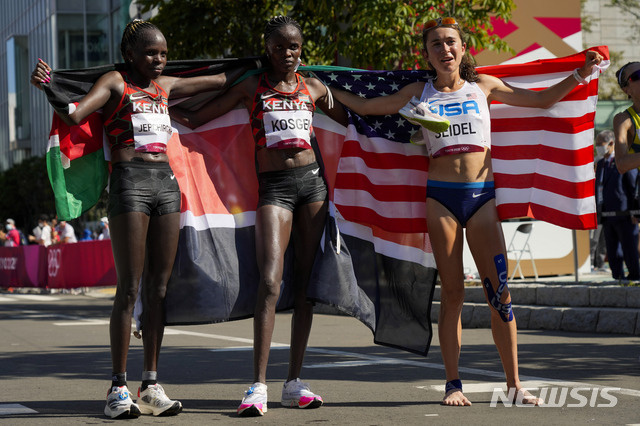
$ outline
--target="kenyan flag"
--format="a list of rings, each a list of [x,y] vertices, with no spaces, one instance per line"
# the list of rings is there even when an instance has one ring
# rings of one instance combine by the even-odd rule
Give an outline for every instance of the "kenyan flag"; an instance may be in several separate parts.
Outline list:
[[[77,126],[68,126],[60,119],[58,115],[54,114],[47,150],[46,160],[49,178],[54,192],[57,214],[59,219],[70,220],[78,217],[97,203],[107,183],[109,173],[103,147],[103,126],[100,113],[93,113]]]

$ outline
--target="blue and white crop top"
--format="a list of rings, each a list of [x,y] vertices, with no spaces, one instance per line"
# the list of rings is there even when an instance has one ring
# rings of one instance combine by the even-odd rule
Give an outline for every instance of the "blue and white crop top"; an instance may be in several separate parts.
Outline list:
[[[433,87],[432,81],[428,81],[425,85],[420,101],[426,102],[432,112],[448,119],[451,123],[449,129],[442,133],[436,133],[423,128],[422,129],[429,155],[434,158],[445,155],[450,155],[471,152],[483,152],[485,147],[491,149],[491,129],[489,108],[485,94],[476,83],[465,82],[461,89],[454,92],[440,92]]]

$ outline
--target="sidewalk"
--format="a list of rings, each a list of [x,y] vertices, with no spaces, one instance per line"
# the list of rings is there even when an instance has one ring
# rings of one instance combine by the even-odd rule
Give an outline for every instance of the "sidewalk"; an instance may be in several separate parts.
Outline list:
[[[519,329],[551,330],[632,335],[640,335],[640,286],[635,283],[623,285],[612,279],[610,272],[597,272],[580,275],[578,283],[573,275],[565,276],[541,277],[537,280],[532,279],[514,280],[508,284],[512,295],[513,310]],[[490,328],[490,309],[486,302],[484,292],[479,281],[467,282],[462,318],[463,327],[474,328]],[[440,305],[440,287],[437,286],[431,316],[432,321],[437,322]]]

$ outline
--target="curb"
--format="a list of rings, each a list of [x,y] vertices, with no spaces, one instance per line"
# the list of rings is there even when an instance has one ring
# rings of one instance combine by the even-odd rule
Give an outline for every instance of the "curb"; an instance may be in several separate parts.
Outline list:
[[[513,309],[519,329],[538,330],[550,330],[609,334],[640,335],[640,287],[624,287],[617,285],[512,284],[510,288],[513,302]],[[490,309],[485,300],[483,287],[468,285],[465,289],[465,301],[462,312],[462,326],[470,328],[490,328]],[[431,322],[437,322],[440,306],[440,287],[436,286],[431,313]]]

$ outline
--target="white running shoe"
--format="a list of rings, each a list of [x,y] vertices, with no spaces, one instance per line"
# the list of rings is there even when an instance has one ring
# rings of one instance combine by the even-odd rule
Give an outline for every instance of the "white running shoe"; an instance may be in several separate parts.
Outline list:
[[[259,382],[256,382],[246,391],[241,403],[237,409],[237,414],[244,417],[250,417],[263,416],[267,411],[267,385]]]
[[[414,96],[403,108],[399,110],[399,114],[412,123],[423,127],[433,132],[440,133],[444,132],[449,128],[450,122],[445,118],[433,113],[429,110],[428,105],[415,97]]]
[[[142,414],[152,414],[155,416],[171,416],[179,414],[182,410],[182,405],[180,401],[170,400],[166,395],[162,386],[158,384],[150,385],[142,392],[138,388],[138,398],[137,402]]]
[[[281,404],[285,407],[313,408],[317,408],[323,405],[323,398],[311,392],[308,384],[301,381],[299,378],[284,383],[282,393],[282,399]]]
[[[107,402],[104,411],[105,415],[113,419],[123,419],[136,418],[140,416],[141,412],[137,404],[133,402],[132,398],[127,386],[113,386],[109,391],[107,395]]]

